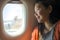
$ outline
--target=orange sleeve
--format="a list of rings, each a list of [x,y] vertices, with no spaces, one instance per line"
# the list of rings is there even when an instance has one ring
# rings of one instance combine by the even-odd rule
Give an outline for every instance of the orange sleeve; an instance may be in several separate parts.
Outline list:
[[[37,27],[33,30],[32,35],[32,36],[31,40],[38,40],[38,28]]]
[[[56,27],[55,28],[54,39],[55,40],[60,40],[60,21],[58,21]]]

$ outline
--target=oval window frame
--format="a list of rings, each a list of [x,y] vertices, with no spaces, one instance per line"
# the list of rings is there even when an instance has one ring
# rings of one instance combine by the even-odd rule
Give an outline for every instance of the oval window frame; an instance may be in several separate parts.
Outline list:
[[[18,1],[16,2],[17,4],[20,4],[20,3],[23,4],[24,6],[25,6],[25,11],[26,11],[25,17],[26,19],[25,19],[25,27],[27,25],[26,23],[28,22],[26,21],[27,20],[26,15],[27,15],[27,10],[26,10],[26,6],[24,5],[24,3],[19,1],[19,2]],[[5,33],[5,31],[4,31],[4,26],[3,26],[3,31],[6,36],[10,36],[10,37],[17,37],[17,36],[12,36],[8,34],[8,35],[7,35],[7,33]],[[15,2],[8,2],[3,6],[3,9],[5,7],[6,4],[11,3],[15,4]],[[25,32],[27,27],[26,27],[24,32]],[[25,33],[23,33],[21,35]],[[19,37],[20,35],[18,35]],[[17,2],[18,2],[18,3]],[[2,16],[3,16],[3,15]],[[3,24],[4,25],[4,24]]]

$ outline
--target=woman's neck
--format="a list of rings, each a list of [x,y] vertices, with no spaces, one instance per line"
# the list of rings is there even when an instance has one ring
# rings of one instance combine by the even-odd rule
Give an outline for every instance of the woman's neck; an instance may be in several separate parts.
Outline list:
[[[46,30],[50,31],[53,25],[53,24],[48,21],[50,20],[48,20],[44,22]]]

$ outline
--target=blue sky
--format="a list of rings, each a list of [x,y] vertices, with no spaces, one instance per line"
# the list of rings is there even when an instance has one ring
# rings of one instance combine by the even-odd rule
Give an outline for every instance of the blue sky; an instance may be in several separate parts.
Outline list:
[[[3,19],[6,20],[13,20],[15,16],[18,16],[18,18],[22,18],[24,13],[25,13],[25,9],[23,4],[8,4],[4,7],[3,12]]]

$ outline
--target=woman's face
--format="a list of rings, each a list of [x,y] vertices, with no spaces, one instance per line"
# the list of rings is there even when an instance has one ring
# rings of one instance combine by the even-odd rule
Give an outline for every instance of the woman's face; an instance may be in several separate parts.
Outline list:
[[[34,11],[35,9],[35,14],[34,14],[39,24],[40,23],[44,21],[47,20],[48,14],[49,16],[49,12],[48,8],[45,8],[42,4],[36,3],[35,6]]]

